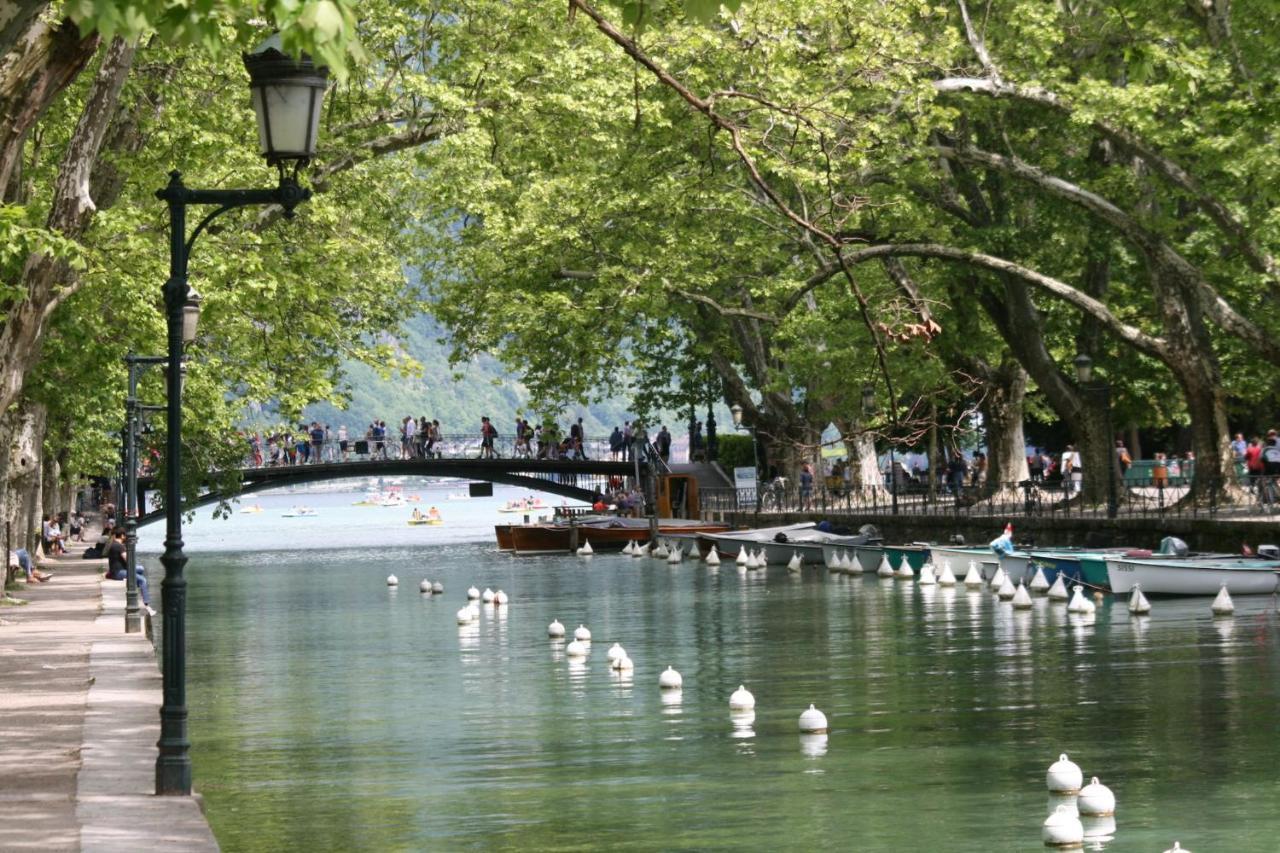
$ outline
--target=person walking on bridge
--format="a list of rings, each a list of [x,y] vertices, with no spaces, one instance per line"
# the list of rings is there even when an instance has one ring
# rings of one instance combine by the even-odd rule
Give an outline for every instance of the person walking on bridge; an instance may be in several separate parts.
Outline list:
[[[497,435],[497,430],[492,424],[488,416],[483,416],[481,420],[481,446],[479,458],[484,459],[492,459],[497,457],[494,445],[494,441]]]

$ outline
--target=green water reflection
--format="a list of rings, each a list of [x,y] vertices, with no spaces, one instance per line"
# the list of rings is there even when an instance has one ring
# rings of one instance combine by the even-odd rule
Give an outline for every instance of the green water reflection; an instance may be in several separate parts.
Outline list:
[[[483,544],[421,549],[201,554],[190,572],[189,669],[195,775],[216,834],[226,850],[915,850],[986,851],[1043,850],[1038,833],[1047,809],[1044,769],[1063,751],[1115,790],[1119,803],[1113,851],[1161,851],[1177,840],[1195,852],[1278,850],[1280,664],[1274,599],[1240,599],[1234,620],[1214,622],[1206,601],[1158,602],[1152,618],[1138,621],[1108,602],[1089,625],[1042,601],[1020,614],[990,595],[806,570],[801,577],[607,556],[515,560]],[[513,598],[505,612],[486,609],[478,626],[460,629],[453,618],[469,584],[504,588]],[[571,665],[544,631],[554,616],[570,627],[587,623],[597,640],[585,666]],[[726,698],[741,681],[757,695],[756,720],[746,731],[732,727]],[[827,713],[832,729],[826,744],[802,741],[795,721],[811,701]],[[603,653],[616,639],[637,663],[630,681],[610,672]],[[685,686],[677,704],[657,688],[658,673],[670,663],[683,673]],[[446,595],[422,598],[416,584],[424,576],[445,581]],[[393,593],[382,580],[392,570],[403,580]]]

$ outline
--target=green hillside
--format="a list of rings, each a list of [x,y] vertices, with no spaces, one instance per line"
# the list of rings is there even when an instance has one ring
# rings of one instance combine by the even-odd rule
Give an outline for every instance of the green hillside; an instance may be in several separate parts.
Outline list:
[[[316,403],[304,409],[305,420],[316,420],[336,428],[342,424],[362,428],[376,418],[394,424],[408,415],[438,419],[445,433],[477,432],[481,416],[491,416],[502,434],[510,435],[517,414],[533,417],[526,387],[497,360],[486,356],[452,369],[448,362],[449,346],[437,342],[447,334],[430,315],[424,314],[406,321],[403,335],[394,340],[396,346],[423,366],[421,375],[384,378],[364,364],[349,363],[345,368],[350,388],[350,403],[344,411],[328,403]],[[636,416],[628,408],[627,389],[615,389],[615,394],[601,403],[573,408],[560,414],[562,425],[582,416],[588,435],[606,435],[615,427]],[[661,418],[676,433],[683,431],[688,415],[663,412]]]

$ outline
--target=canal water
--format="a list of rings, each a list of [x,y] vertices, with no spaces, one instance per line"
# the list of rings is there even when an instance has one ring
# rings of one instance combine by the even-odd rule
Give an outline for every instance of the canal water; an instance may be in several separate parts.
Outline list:
[[[828,574],[824,570],[744,572],[620,556],[517,558],[496,552],[492,534],[498,504],[521,493],[500,489],[495,498],[446,502],[444,491],[422,492],[445,515],[443,527],[407,526],[408,508],[354,507],[360,492],[259,497],[263,512],[189,526],[188,695],[195,782],[225,850],[717,850],[1036,851],[1049,805],[1044,770],[1064,751],[1118,796],[1115,838],[1094,849],[1161,852],[1178,840],[1192,852],[1280,850],[1280,639],[1274,598],[1240,598],[1234,619],[1214,620],[1207,600],[1156,600],[1150,618],[1136,619],[1110,601],[1087,623],[1040,599],[1032,612],[1017,613],[990,594]],[[585,665],[571,664],[545,631],[552,619],[589,626],[595,641]],[[506,590],[511,603],[460,629],[454,618],[469,585]],[[727,698],[741,682],[756,695],[754,723],[734,726]],[[826,713],[832,729],[826,738],[800,736],[796,719],[811,702]],[[636,663],[628,679],[609,670],[604,652],[617,640]],[[143,529],[143,555],[158,581],[159,525]],[[685,677],[678,699],[658,689],[658,674],[670,664]],[[303,499],[318,511],[314,518],[281,517]],[[422,578],[444,582],[444,595],[420,596]]]

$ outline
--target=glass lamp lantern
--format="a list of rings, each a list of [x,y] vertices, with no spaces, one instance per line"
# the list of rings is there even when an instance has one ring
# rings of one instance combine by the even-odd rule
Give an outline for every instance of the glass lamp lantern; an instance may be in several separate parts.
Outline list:
[[[270,165],[280,166],[291,161],[301,166],[314,157],[324,94],[327,86],[328,69],[316,66],[305,54],[298,60],[283,52],[279,34],[275,34],[253,51],[242,57],[250,78],[250,89],[258,126],[261,153]]]

